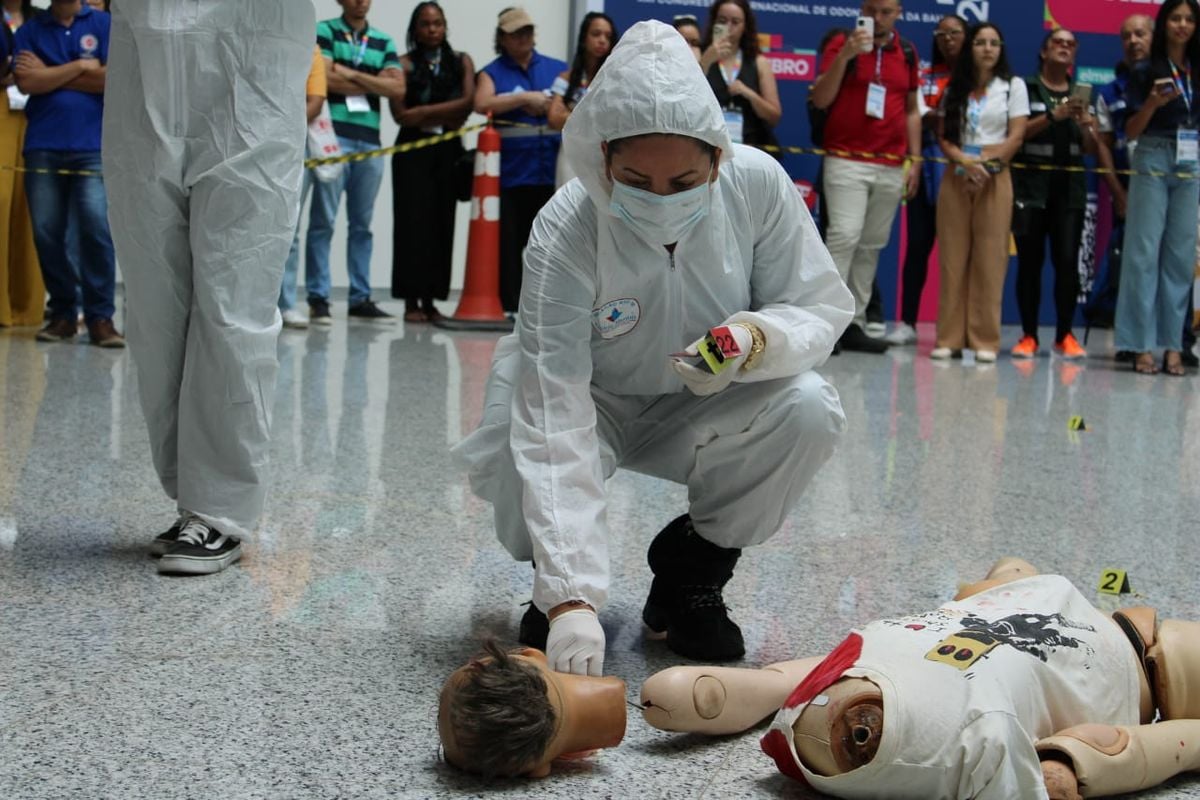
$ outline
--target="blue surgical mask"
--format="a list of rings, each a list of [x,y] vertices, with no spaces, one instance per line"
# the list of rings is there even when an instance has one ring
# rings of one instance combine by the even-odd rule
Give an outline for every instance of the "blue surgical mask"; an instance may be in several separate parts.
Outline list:
[[[691,228],[708,214],[711,206],[711,170],[709,178],[699,185],[687,190],[668,195],[660,195],[622,183],[614,179],[610,204],[610,213],[625,223],[650,242],[666,245],[678,242]]]

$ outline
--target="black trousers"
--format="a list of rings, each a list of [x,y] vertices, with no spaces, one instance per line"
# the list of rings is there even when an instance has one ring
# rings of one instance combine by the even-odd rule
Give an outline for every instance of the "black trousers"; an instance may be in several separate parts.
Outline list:
[[[1042,268],[1045,260],[1047,238],[1050,243],[1050,257],[1055,272],[1056,342],[1060,341],[1071,331],[1080,289],[1078,263],[1085,209],[1067,209],[1065,191],[1052,191],[1046,209],[1014,208],[1013,229],[1018,251],[1017,300],[1024,334],[1037,339],[1038,318],[1041,299]]]
[[[926,180],[921,180],[917,195],[907,203],[907,244],[902,279],[901,320],[910,325],[916,325],[921,297],[927,279],[928,263],[936,238],[936,211],[926,190]]]
[[[522,257],[535,218],[542,207],[554,194],[555,188],[553,185],[521,186],[500,190],[500,300],[505,312],[517,312],[519,304],[523,264]]]

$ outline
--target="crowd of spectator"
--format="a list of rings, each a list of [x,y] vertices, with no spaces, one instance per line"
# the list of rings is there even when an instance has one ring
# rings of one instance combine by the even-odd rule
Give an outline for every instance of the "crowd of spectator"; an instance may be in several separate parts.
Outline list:
[[[1016,297],[1023,332],[1010,351],[1014,359],[1037,356],[1042,270],[1047,251],[1054,272],[1055,352],[1068,360],[1087,356],[1072,330],[1080,294],[1079,262],[1087,199],[1084,158],[1091,155],[1104,167],[1138,170],[1134,178],[1105,174],[1124,254],[1100,288],[1112,295],[1118,353],[1140,372],[1179,374],[1193,361],[1189,301],[1196,235],[1195,86],[1200,60],[1197,0],[1166,0],[1155,19],[1133,14],[1121,27],[1123,55],[1113,83],[1093,89],[1075,79],[1078,41],[1070,30],[1054,29],[1045,36],[1034,71],[1023,78],[998,26],[948,15],[939,22],[927,58],[901,33],[899,0],[863,0],[860,14],[874,25],[830,32],[822,43],[809,103],[815,141],[827,150],[818,182],[821,225],[831,255],[855,298],[856,313],[838,348],[872,353],[916,343],[920,300],[936,241],[940,284],[934,359],[974,352],[976,362],[994,362],[1000,349],[1000,314],[1011,243],[1017,248]],[[319,22],[307,91],[309,126],[325,126],[341,155],[377,150],[384,110],[399,124],[398,145],[460,128],[473,110],[502,123],[500,295],[505,312],[516,313],[525,244],[537,212],[570,176],[560,157],[560,132],[620,36],[613,19],[597,11],[582,19],[570,65],[535,49],[535,20],[519,6],[501,10],[495,27],[495,58],[478,69],[469,55],[451,48],[444,11],[436,2],[420,2],[412,12],[402,55],[390,34],[367,22],[372,0],[340,0],[341,16]],[[92,341],[104,347],[124,345],[112,321],[115,272],[99,167],[99,138],[108,32],[103,0],[56,0],[40,15],[27,0],[3,0],[5,108],[0,116],[0,159],[29,173],[0,172],[0,326],[45,322],[39,340],[73,339],[81,315]],[[471,156],[457,138],[393,155],[393,298],[404,299],[406,323],[440,320],[435,301],[449,296],[456,201],[463,200]],[[330,245],[342,196],[347,206],[348,317],[386,323],[394,321],[371,297],[372,217],[387,161],[370,157],[306,174],[301,203],[311,195],[305,254],[306,315],[296,308],[299,228],[286,267],[278,305],[288,327],[331,324]],[[672,24],[690,46],[721,107],[733,142],[771,147],[784,112],[770,64],[761,51],[755,15],[748,0],[714,0],[705,16],[677,15]],[[876,274],[898,210],[907,202],[907,245],[900,283],[899,319],[890,334],[882,323]]]

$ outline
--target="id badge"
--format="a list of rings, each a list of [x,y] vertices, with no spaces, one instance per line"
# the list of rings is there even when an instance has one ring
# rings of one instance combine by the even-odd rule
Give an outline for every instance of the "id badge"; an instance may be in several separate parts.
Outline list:
[[[735,109],[725,109],[723,113],[729,136],[734,143],[743,143],[744,118],[742,111]]]
[[[885,106],[887,90],[882,84],[874,83],[870,83],[868,93],[866,107],[866,113],[869,117],[882,120],[885,114]]]
[[[10,111],[21,111],[25,109],[28,100],[28,96],[20,91],[15,84],[7,87],[7,92],[9,107]]]
[[[366,96],[362,95],[351,95],[345,97],[347,110],[352,113],[363,113],[371,111],[371,106]]]
[[[1177,134],[1177,146],[1176,163],[1182,165],[1196,165],[1200,160],[1200,132],[1194,129],[1178,129]]]
[[[971,158],[982,158],[982,146],[978,145],[966,145],[962,148],[964,155],[965,155]]]

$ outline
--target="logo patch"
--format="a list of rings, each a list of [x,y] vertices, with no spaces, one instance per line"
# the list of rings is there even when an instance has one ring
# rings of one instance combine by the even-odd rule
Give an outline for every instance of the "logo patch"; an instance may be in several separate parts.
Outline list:
[[[85,56],[91,57],[95,53],[99,46],[98,38],[92,34],[85,34],[80,40],[80,45],[82,52]]]
[[[640,305],[636,299],[630,298],[623,298],[608,302],[602,306],[593,310],[592,315],[593,326],[603,339],[612,339],[628,333],[640,322]]]

